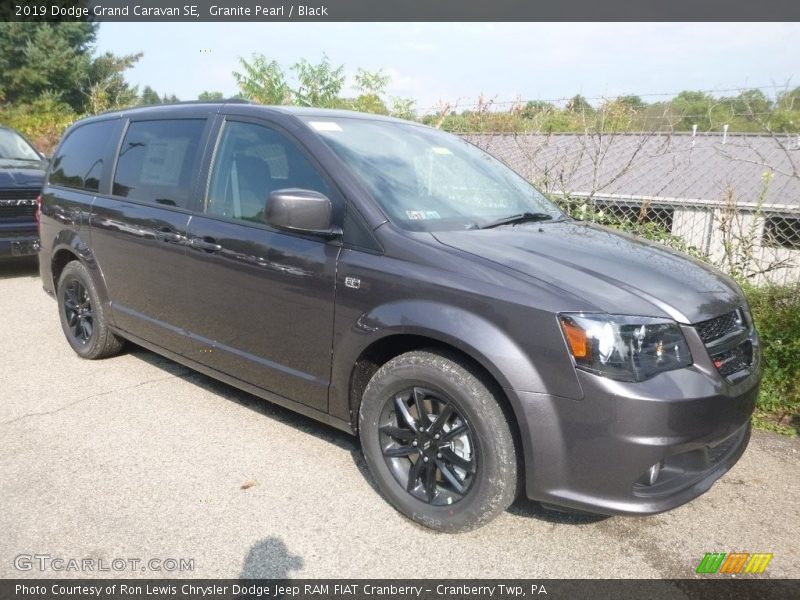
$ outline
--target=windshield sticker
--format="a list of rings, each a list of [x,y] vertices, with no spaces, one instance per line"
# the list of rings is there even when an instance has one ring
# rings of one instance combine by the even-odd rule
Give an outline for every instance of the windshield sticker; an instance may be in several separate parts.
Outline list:
[[[452,155],[452,151],[449,149],[445,147],[434,147],[431,149],[433,153],[441,155]]]
[[[439,219],[441,218],[437,211],[417,211],[407,210],[406,213],[410,220],[418,220]]]
[[[342,129],[337,123],[328,121],[312,121],[308,123],[312,128],[318,131],[329,132],[333,131],[341,133]]]

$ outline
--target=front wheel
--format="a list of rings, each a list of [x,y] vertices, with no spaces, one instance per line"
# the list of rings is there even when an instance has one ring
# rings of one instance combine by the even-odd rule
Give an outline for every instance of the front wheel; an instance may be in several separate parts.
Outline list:
[[[444,531],[456,532],[474,529],[488,522],[512,503],[517,493],[517,458],[509,421],[496,397],[468,364],[459,357],[427,351],[414,351],[396,357],[385,364],[374,374],[364,393],[359,415],[359,434],[366,462],[384,496],[402,513],[425,526]]]

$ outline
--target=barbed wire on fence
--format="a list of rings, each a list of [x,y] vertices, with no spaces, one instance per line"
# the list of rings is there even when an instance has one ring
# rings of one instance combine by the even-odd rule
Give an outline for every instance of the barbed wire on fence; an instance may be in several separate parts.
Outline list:
[[[578,96],[589,102],[610,102],[637,97],[638,98],[672,98],[676,97],[687,90],[669,92],[655,92],[639,93],[635,92],[586,96],[578,94],[548,98],[535,97],[525,98],[520,95],[512,99],[497,101],[497,96],[487,99],[481,94],[475,103],[465,103],[461,101],[469,98],[462,96],[453,100],[441,99],[434,105],[416,108],[419,115],[437,111],[445,104],[457,106],[463,110],[473,108],[480,108],[488,103],[493,107],[511,107],[519,105],[524,105],[530,102],[557,105],[565,104]],[[725,93],[740,93],[752,90],[772,92],[776,95],[790,91],[790,81],[780,84],[774,83],[767,85],[698,89],[700,90],[690,90],[695,93],[714,95]]]

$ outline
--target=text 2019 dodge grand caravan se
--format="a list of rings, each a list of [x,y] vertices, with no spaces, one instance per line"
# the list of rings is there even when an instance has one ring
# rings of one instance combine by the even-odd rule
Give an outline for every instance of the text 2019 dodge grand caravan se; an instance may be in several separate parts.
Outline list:
[[[213,104],[190,103],[110,113],[77,122],[67,132],[53,158],[42,195],[40,272],[45,289],[56,296],[61,323],[70,346],[84,358],[102,358],[118,352],[124,338],[249,392],[359,435],[367,464],[384,496],[402,513],[430,527],[453,532],[478,527],[509,506],[522,486],[528,497],[551,506],[609,514],[662,512],[698,496],[738,460],[749,440],[749,420],[759,388],[759,342],[741,290],[728,277],[662,246],[569,218],[520,176],[462,139],[413,123],[340,111],[266,107],[232,102]]]

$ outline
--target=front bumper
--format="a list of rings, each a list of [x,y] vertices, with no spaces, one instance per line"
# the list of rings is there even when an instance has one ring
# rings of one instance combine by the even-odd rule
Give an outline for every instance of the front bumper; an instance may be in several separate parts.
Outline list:
[[[21,236],[9,238],[0,238],[0,258],[11,258],[31,256],[36,255],[39,250],[39,238],[35,236]]]
[[[39,250],[40,244],[36,225],[29,226],[11,222],[13,223],[0,223],[0,258],[8,258],[21,257],[35,255]]]
[[[662,374],[642,383],[618,382],[580,371],[578,375],[585,397],[579,400],[534,393],[515,392],[515,402],[525,415],[521,427],[526,453],[526,490],[528,497],[546,504],[605,514],[653,514],[674,508],[700,495],[735,464],[746,448],[750,435],[750,418],[758,395],[760,372],[757,362],[750,375],[734,384],[725,380],[702,364]],[[658,477],[651,485],[648,476],[649,468],[657,464],[662,466]]]

